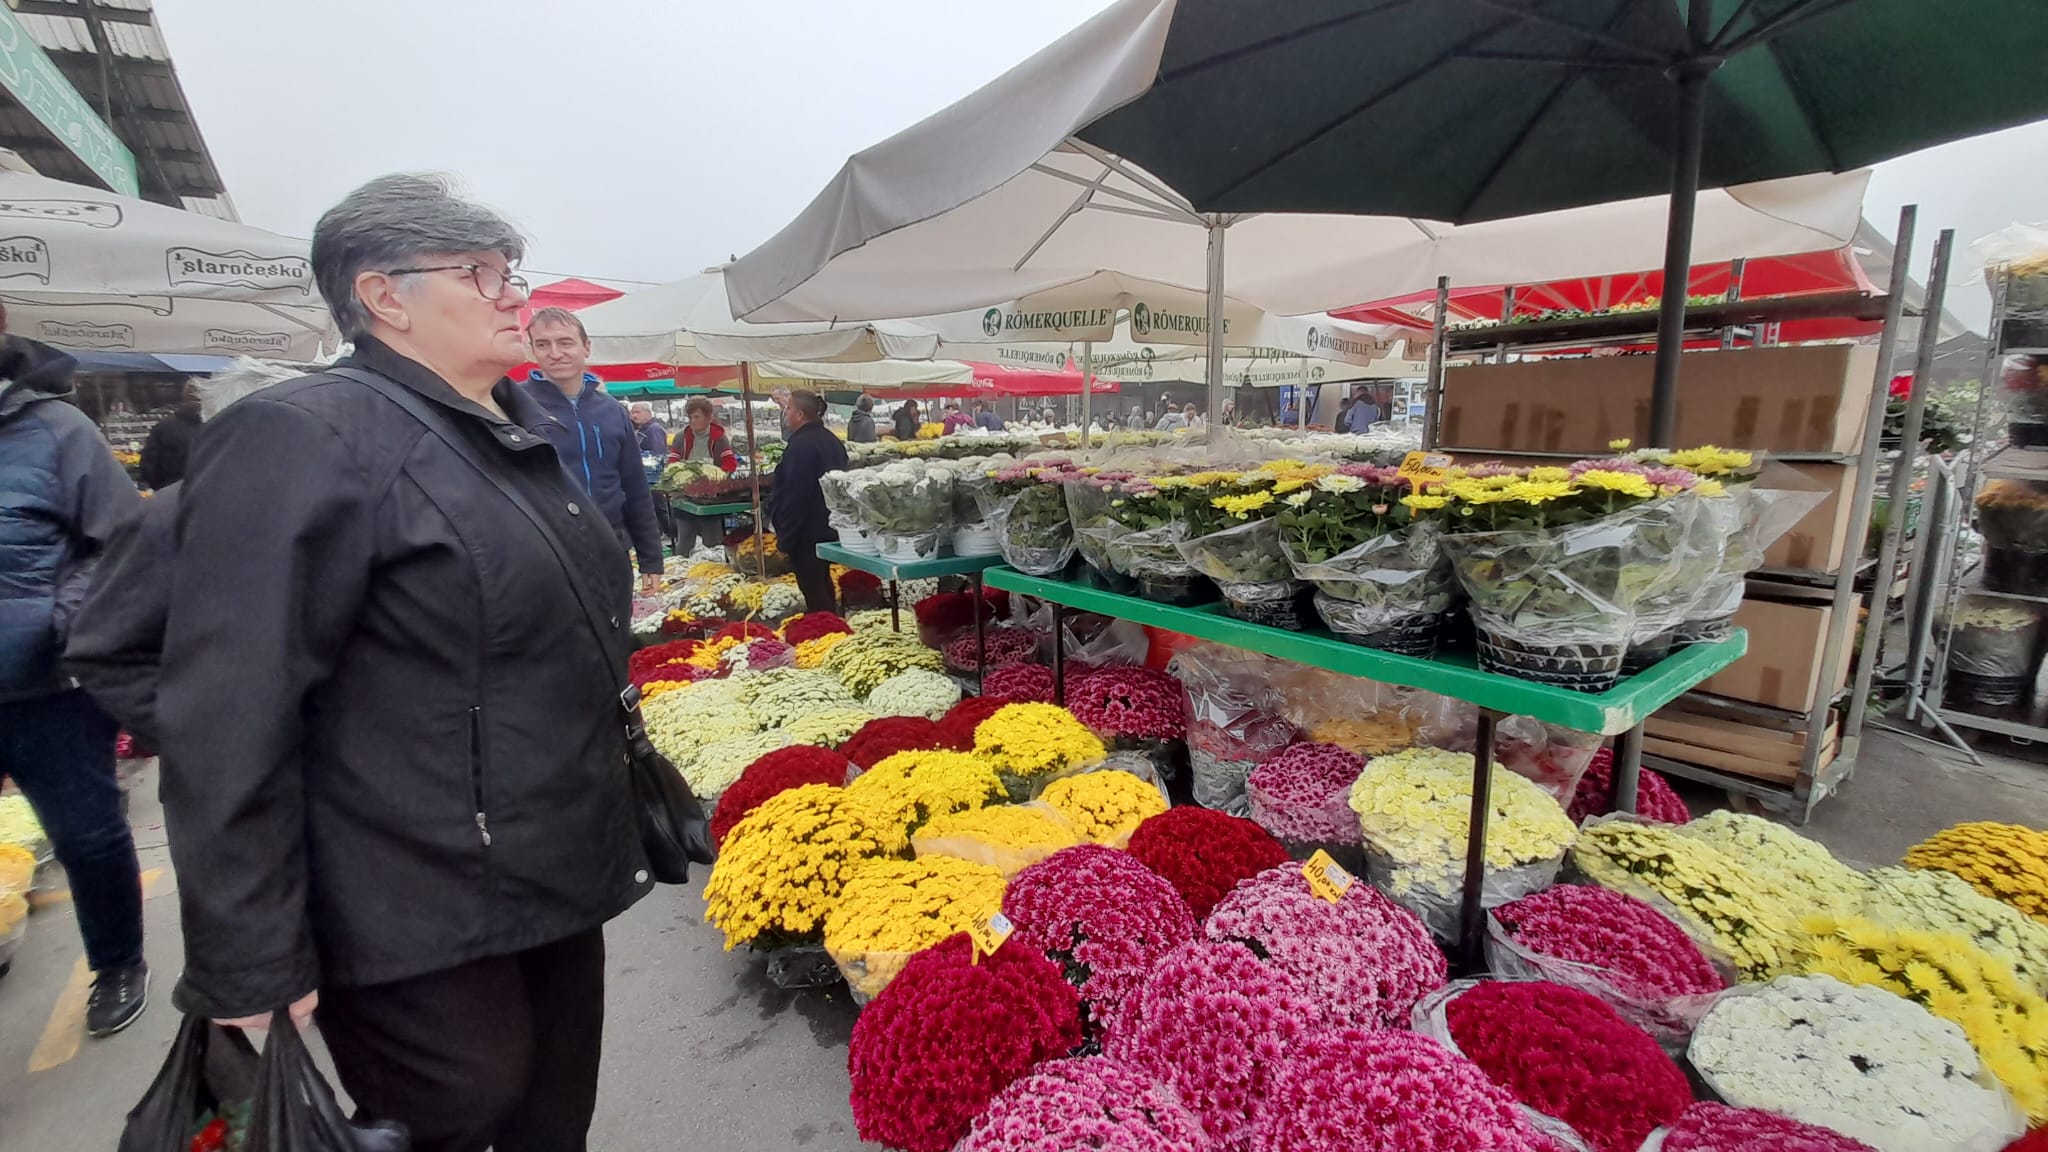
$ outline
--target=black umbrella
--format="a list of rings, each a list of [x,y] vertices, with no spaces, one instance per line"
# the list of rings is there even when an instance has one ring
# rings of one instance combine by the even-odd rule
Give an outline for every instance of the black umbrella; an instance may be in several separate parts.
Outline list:
[[[1669,192],[1673,194],[1665,284],[1686,284],[1696,190],[1862,166],[1915,149],[2048,117],[2048,5],[2039,0],[1295,0],[1257,5],[1235,0],[1176,0],[1155,79],[1147,90],[1074,134],[1157,175],[1203,213],[1305,212],[1408,216],[1465,223]],[[1662,302],[1652,442],[1670,440],[1686,293],[1672,290]]]

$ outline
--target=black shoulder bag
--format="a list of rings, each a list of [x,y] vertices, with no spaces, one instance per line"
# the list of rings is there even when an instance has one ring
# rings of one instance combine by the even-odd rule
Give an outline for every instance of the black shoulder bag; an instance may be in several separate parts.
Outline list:
[[[629,771],[642,843],[653,879],[665,884],[687,883],[690,863],[711,865],[717,853],[704,808],[680,772],[651,744],[641,712],[639,688],[629,685],[619,693],[629,754]],[[549,524],[518,490],[485,465],[470,444],[435,411],[432,404],[405,386],[368,371],[333,367],[329,373],[369,386],[405,410],[486,478],[533,524],[561,564],[577,600],[601,646],[605,635],[599,614],[584,595],[566,550]]]

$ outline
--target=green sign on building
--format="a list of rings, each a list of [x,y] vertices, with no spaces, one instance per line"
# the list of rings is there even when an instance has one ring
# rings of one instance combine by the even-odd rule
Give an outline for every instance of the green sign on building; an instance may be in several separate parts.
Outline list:
[[[0,84],[116,192],[133,197],[139,194],[136,163],[132,153],[94,111],[6,4],[0,4]]]

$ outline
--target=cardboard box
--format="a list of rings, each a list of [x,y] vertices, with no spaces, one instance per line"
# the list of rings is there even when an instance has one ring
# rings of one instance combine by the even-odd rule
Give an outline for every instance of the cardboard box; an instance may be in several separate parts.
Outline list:
[[[1832,573],[1853,556],[1860,556],[1864,533],[1860,527],[1851,523],[1852,504],[1859,471],[1854,464],[1796,463],[1785,464],[1828,492],[1827,497],[1766,551],[1765,566]]]
[[[1685,353],[1681,361],[1675,443],[1681,446],[1712,444],[1782,453],[1856,453],[1860,448],[1875,376],[1876,349],[1857,345],[1809,345]],[[1441,442],[1448,450],[1604,454],[1613,440],[1647,444],[1654,355],[1640,354],[1569,359],[1534,359],[1511,363],[1451,365],[1446,372]]]
[[[1746,599],[1734,617],[1734,625],[1748,630],[1748,652],[1742,659],[1698,685],[1698,691],[1792,712],[1809,712],[1823,695],[1818,683],[1822,658],[1834,614],[1833,607],[1783,603]],[[1844,656],[1828,694],[1845,687],[1852,662]]]

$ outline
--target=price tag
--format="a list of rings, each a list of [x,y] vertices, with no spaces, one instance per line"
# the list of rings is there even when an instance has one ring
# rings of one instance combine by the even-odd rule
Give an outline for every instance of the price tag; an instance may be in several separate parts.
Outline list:
[[[1330,857],[1327,851],[1318,849],[1303,866],[1303,875],[1313,893],[1334,904],[1338,902],[1356,881],[1350,873]]]
[[[1397,471],[1398,475],[1422,482],[1431,482],[1443,480],[1446,470],[1453,464],[1453,459],[1449,454],[1423,451],[1412,451],[1405,456]]]
[[[999,910],[975,915],[970,922],[969,932],[972,939],[976,963],[982,955],[991,955],[1007,940],[1014,930],[1012,922]]]

